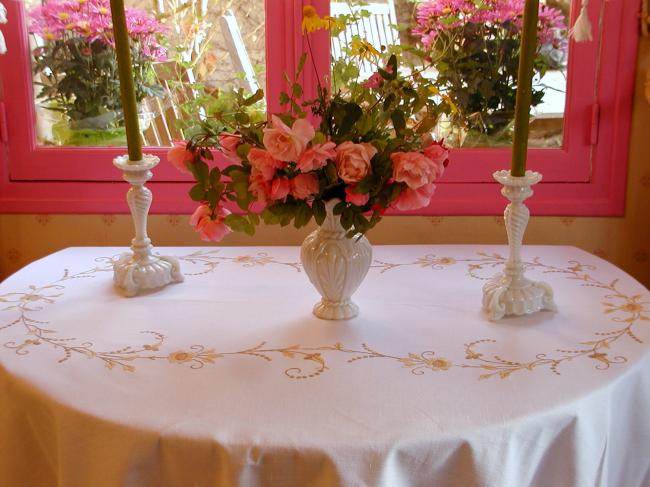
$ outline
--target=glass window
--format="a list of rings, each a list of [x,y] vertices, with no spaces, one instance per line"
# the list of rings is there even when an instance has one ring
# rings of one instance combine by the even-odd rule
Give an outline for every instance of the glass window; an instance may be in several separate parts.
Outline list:
[[[232,89],[255,91],[265,82],[265,15],[264,0],[251,0],[245,3],[226,0],[127,0],[127,21],[130,33],[136,90],[141,110],[140,123],[145,146],[168,146],[175,140],[184,140],[200,118],[208,116],[215,107],[223,108],[232,98]],[[125,137],[119,99],[119,85],[112,41],[109,0],[50,0],[42,4],[35,0],[27,0],[27,19],[31,50],[36,111],[36,136],[38,145],[93,146],[125,146]],[[266,112],[263,100],[251,109]]]
[[[321,16],[340,8],[345,16],[351,9],[362,7],[343,0],[210,0],[205,7],[196,3],[144,3],[140,0],[125,0],[133,7],[141,8],[169,29],[160,41],[168,51],[167,61],[154,61],[155,82],[164,88],[162,97],[146,96],[143,111],[150,124],[143,134],[150,147],[147,152],[162,158],[155,172],[156,197],[152,211],[192,211],[191,201],[186,197],[187,179],[165,163],[166,147],[174,139],[186,138],[192,120],[211,115],[210,105],[228,102],[227,86],[243,87],[247,79],[229,53],[245,51],[255,72],[262,63],[267,65],[266,80],[261,70],[255,73],[259,84],[267,84],[269,110],[280,110],[279,93],[287,88],[283,73],[294,73],[301,53],[312,49],[315,69],[303,69],[305,96],[315,96],[316,73],[325,74],[335,58],[331,81],[343,90],[353,85],[342,80],[364,81],[377,65],[355,58],[346,65],[337,66],[360,29],[357,19],[334,33],[340,45],[325,31],[314,32],[309,46],[301,29],[303,5],[311,4]],[[612,0],[590,0],[588,10],[592,24],[593,42],[571,42],[562,57],[553,52],[558,66],[546,70],[536,81],[544,96],[534,109],[528,165],[545,175],[532,202],[538,214],[621,215],[624,207],[626,165],[635,72],[627,68],[635,64],[638,41],[638,11],[611,7]],[[44,34],[28,34],[29,11],[39,0],[6,1],[9,23],[2,27],[9,48],[0,61],[0,206],[9,212],[104,212],[125,211],[119,173],[109,161],[125,152],[123,145],[111,147],[55,145],[52,126],[69,118],[55,103],[45,110],[46,97],[37,95],[45,86],[54,87],[47,71],[33,69],[36,63],[30,52],[46,43]],[[503,201],[494,197],[492,173],[507,166],[512,152],[498,137],[488,137],[468,129],[459,115],[459,124],[447,123],[448,143],[457,135],[457,145],[434,202],[420,214],[497,214],[503,210]],[[412,34],[421,0],[374,0],[363,7],[372,10],[360,19],[377,43],[417,61],[407,44],[422,40]],[[231,51],[223,38],[222,19],[227,8],[232,10],[245,48]],[[183,53],[194,36],[205,37],[198,52],[206,67],[169,60],[169,55]],[[577,16],[581,0],[541,0],[544,5],[562,11],[564,27]],[[197,10],[206,19],[217,19],[203,35],[191,19]],[[423,72],[437,84],[444,65],[432,66]],[[447,87],[437,85],[432,96],[447,96],[460,109]],[[97,101],[100,92],[95,89],[87,101]],[[490,110],[473,112],[484,118],[491,115]],[[446,102],[449,120],[457,115]],[[445,129],[441,121],[435,129],[441,136]],[[566,39],[566,28],[560,28],[561,39]],[[71,6],[80,0],[47,0],[66,1]],[[372,12],[375,3],[383,13]],[[67,71],[59,70],[58,82]]]
[[[506,147],[512,140],[519,42],[524,0],[374,0],[370,2],[358,0],[344,0],[330,2],[330,14],[338,20],[331,32],[332,79],[335,89],[345,89],[352,80],[366,80],[375,72],[387,53],[397,53],[412,62],[411,70],[432,80],[432,95],[444,102],[435,129],[436,136],[445,138],[448,144],[457,147]],[[530,146],[556,148],[562,146],[567,81],[569,0],[542,0],[540,5],[539,44],[535,67],[533,103],[530,131]]]

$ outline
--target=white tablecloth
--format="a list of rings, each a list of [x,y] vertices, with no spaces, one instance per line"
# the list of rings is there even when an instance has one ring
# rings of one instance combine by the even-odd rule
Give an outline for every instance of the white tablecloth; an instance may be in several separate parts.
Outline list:
[[[374,248],[374,264],[355,297],[362,315],[348,322],[322,322],[309,313],[318,296],[299,265],[298,248],[160,248],[161,253],[180,256],[187,281],[137,298],[123,298],[113,290],[110,261],[122,248],[71,248],[37,261],[0,284],[0,485],[4,487],[58,486],[332,486],[578,486],[647,487],[650,483],[650,294],[641,284],[601,259],[571,247],[524,247],[529,276],[552,283],[559,310],[490,324],[479,311],[483,280],[501,269],[507,249],[495,246],[395,246]]]

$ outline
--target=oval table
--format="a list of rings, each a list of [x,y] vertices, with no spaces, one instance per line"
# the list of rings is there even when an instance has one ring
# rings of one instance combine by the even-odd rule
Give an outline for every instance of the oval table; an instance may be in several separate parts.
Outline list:
[[[187,281],[135,298],[122,298],[112,287],[111,263],[123,248],[69,248],[31,264],[0,284],[0,486],[197,486],[534,486],[545,487],[582,486],[647,487],[650,483],[650,295],[643,286],[611,264],[572,247],[527,246],[523,250],[529,277],[552,284],[559,310],[490,323],[480,311],[482,284],[502,267],[507,252],[502,246],[377,246],[371,271],[355,296],[361,315],[348,322],[322,322],[310,314],[318,297],[300,268],[298,248],[165,248],[160,253],[179,256]]]

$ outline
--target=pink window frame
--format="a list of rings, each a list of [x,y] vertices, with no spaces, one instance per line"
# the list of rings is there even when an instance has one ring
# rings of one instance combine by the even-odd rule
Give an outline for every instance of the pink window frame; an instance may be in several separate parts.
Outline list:
[[[591,0],[589,7],[594,26],[601,20],[603,28],[597,33],[595,42],[583,44],[570,43],[570,60],[564,146],[559,149],[533,149],[529,151],[529,167],[543,173],[545,181],[536,187],[536,196],[529,201],[531,210],[540,215],[621,215],[624,211],[626,172],[638,37],[638,10],[622,4],[627,0]],[[36,146],[34,129],[34,110],[27,38],[23,5],[19,0],[8,0],[7,5],[10,22],[5,32],[10,51],[0,58],[0,75],[3,86],[0,98],[8,125],[1,120],[5,142],[0,155],[0,213],[128,213],[124,200],[125,185],[119,183],[119,174],[109,161],[126,150],[119,148],[57,148]],[[410,213],[424,215],[479,215],[500,214],[504,204],[491,177],[493,171],[508,167],[510,155],[505,149],[459,149],[452,152],[452,162],[429,208]],[[329,11],[329,0],[266,0],[267,96],[270,111],[278,111],[277,96],[284,84],[283,71],[293,72],[301,53],[307,49],[300,27],[303,4],[313,4],[322,15]],[[162,160],[150,185],[155,195],[152,213],[189,213],[195,204],[185,195],[189,185],[165,164],[165,148],[151,148],[146,151],[160,156]],[[312,40],[318,72],[323,76],[329,71],[329,41],[326,33],[320,32]],[[306,69],[303,76],[308,97],[315,84],[314,69]]]

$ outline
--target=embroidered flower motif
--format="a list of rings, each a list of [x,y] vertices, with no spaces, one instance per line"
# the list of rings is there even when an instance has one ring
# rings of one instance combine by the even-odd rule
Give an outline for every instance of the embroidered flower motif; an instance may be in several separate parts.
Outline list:
[[[638,301],[641,297],[640,295],[636,295],[627,298],[622,304],[616,304],[608,302],[603,303],[605,307],[604,313],[609,314],[617,311],[631,314],[636,315],[641,313],[645,311],[644,304],[643,302]]]
[[[410,352],[407,357],[401,358],[398,360],[403,363],[404,367],[411,368],[413,374],[420,375],[424,373],[423,369],[427,368],[433,371],[445,371],[451,368],[453,364],[447,359],[440,357],[436,357],[434,352],[426,351],[418,355]]]
[[[179,364],[188,362],[193,360],[194,356],[192,353],[180,350],[182,351],[171,352],[167,357],[170,363],[177,363]]]
[[[453,365],[449,361],[443,358],[439,358],[437,359],[432,359],[426,362],[427,366],[431,369],[435,371],[442,371],[447,370]]]

